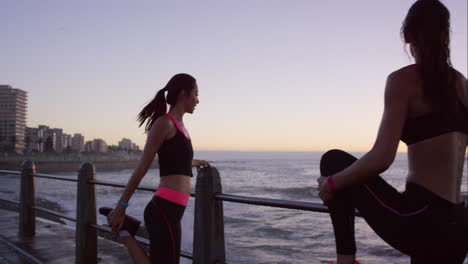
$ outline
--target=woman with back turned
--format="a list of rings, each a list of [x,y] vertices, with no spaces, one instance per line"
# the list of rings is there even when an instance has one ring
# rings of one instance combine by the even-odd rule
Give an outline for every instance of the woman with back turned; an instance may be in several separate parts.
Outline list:
[[[177,74],[171,78],[165,87],[157,93],[154,99],[143,109],[139,115],[140,126],[146,122],[145,130],[148,135],[141,160],[131,176],[121,197],[114,209],[110,212],[102,212],[108,215],[108,221],[114,230],[118,230],[122,241],[127,247],[135,263],[151,263],[178,264],[179,260],[181,236],[181,228],[180,224],[190,193],[190,180],[192,176],[192,166],[210,165],[205,161],[193,160],[193,151],[190,137],[183,123],[183,117],[185,113],[193,113],[198,102],[198,89],[196,81],[193,77],[187,74]],[[130,198],[149,168],[154,158],[157,152],[161,179],[160,184],[155,194],[145,209],[144,215],[145,223],[150,239],[150,256],[148,257],[144,251],[133,237],[138,227],[138,221],[125,215],[125,209],[128,205]],[[167,112],[165,92],[167,92],[167,102],[170,106],[168,114]]]
[[[466,78],[451,66],[449,45],[450,41],[450,15],[448,10],[439,0],[419,0],[410,8],[402,27],[402,37],[409,46],[411,53],[415,60],[415,64],[400,69],[390,74],[386,82],[384,111],[376,141],[370,151],[359,159],[341,150],[330,150],[322,156],[320,167],[322,177],[318,178],[319,186],[319,196],[329,208],[335,235],[338,264],[358,263],[355,258],[356,250],[354,234],[354,209],[357,209],[373,230],[384,240],[393,247],[411,257],[411,263],[418,264],[436,263],[441,264],[462,263],[466,256],[468,245],[467,220],[461,194],[461,186],[464,162],[468,139],[468,87]],[[400,193],[381,178],[378,174],[383,172],[392,164],[400,140],[406,143],[408,148],[408,172],[405,192]]]

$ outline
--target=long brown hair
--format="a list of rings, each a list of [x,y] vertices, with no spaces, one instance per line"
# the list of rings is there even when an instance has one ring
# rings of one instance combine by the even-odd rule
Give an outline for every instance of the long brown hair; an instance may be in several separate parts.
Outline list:
[[[146,122],[145,128],[145,132],[148,132],[151,128],[156,119],[167,112],[167,104],[172,105],[176,104],[178,94],[184,90],[189,94],[194,87],[196,83],[196,79],[190,75],[185,73],[181,73],[173,76],[166,85],[163,89],[159,90],[153,100],[145,106],[139,114],[137,119],[140,123],[140,127]],[[167,96],[167,100],[164,94],[167,90],[168,93]]]
[[[404,41],[410,45],[412,55],[416,58],[419,72],[422,79],[424,96],[430,104],[434,111],[445,111],[452,112],[456,111],[457,107],[456,77],[456,73],[452,67],[450,56],[450,11],[438,0],[418,0],[410,8],[401,28],[401,33]],[[416,54],[412,53],[415,49]]]

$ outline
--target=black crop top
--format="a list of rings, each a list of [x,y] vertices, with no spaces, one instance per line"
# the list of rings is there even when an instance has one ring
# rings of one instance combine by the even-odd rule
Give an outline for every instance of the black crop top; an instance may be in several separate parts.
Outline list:
[[[451,132],[458,131],[468,134],[468,108],[459,102],[460,106],[458,111],[452,116],[450,116],[446,113],[438,112],[434,112],[413,118],[410,118],[405,121],[401,137],[402,141],[409,145],[434,137]]]
[[[160,177],[167,176],[173,174],[178,174],[187,175],[193,178],[192,170],[193,148],[192,149],[191,139],[187,137],[177,121],[169,113],[165,114],[173,121],[177,128],[177,131],[175,136],[163,142],[163,143],[158,152],[158,158],[160,173]]]

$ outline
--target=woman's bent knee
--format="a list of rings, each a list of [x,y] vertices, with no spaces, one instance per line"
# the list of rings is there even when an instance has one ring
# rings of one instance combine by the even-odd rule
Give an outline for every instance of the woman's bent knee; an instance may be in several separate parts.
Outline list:
[[[346,152],[342,150],[336,149],[332,149],[323,154],[320,161],[320,171],[322,176],[328,176],[336,173],[342,170],[350,165],[358,159]]]

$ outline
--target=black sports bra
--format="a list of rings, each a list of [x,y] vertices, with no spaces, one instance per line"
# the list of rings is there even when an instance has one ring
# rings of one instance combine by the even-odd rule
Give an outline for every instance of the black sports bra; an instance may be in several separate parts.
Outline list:
[[[434,137],[451,132],[458,131],[468,134],[468,108],[459,102],[460,106],[459,110],[452,116],[449,117],[447,113],[437,112],[433,112],[420,116],[414,118],[410,118],[405,121],[401,137],[402,141],[409,145]]]
[[[163,143],[158,152],[158,158],[160,173],[160,177],[167,176],[173,174],[178,174],[187,175],[193,178],[192,168],[193,150],[191,142],[191,139],[187,136],[185,134],[177,120],[168,113],[165,114],[173,121],[177,128],[177,131],[175,136],[163,142]]]

